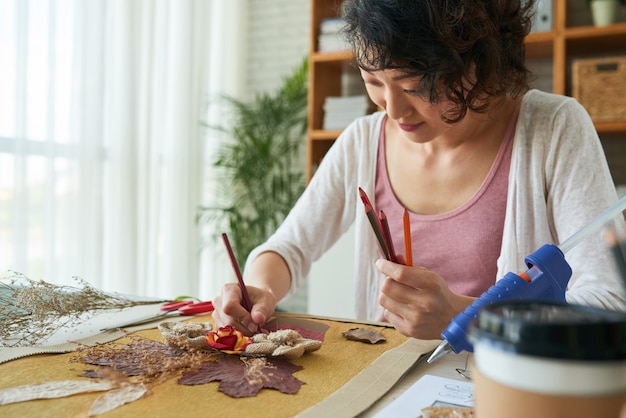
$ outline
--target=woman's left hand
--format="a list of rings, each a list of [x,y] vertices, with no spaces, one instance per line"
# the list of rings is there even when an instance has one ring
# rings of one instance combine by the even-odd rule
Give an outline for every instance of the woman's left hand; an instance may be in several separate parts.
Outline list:
[[[420,339],[439,339],[443,330],[448,326],[453,317],[462,311],[476,299],[471,297],[456,294],[451,291],[442,277],[435,273],[422,267],[412,267],[391,262],[380,258],[376,263],[377,269],[386,276],[382,286],[379,301],[380,305],[385,309],[384,314],[386,320],[404,335]]]

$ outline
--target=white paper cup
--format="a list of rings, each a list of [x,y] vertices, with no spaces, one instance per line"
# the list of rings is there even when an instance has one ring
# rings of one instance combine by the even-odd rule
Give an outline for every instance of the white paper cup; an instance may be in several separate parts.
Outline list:
[[[469,336],[474,346],[474,359],[473,378],[475,385],[475,413],[478,418],[557,418],[588,417],[619,418],[621,408],[626,402],[626,314],[567,304],[517,301],[499,303],[485,307],[470,327]]]

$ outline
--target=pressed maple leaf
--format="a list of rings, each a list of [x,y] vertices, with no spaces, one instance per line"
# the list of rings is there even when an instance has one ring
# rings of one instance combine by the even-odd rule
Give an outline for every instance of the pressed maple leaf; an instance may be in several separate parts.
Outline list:
[[[302,366],[295,365],[286,360],[281,359],[253,358],[243,358],[232,356],[222,356],[218,361],[206,363],[196,370],[187,372],[178,380],[178,384],[189,385],[197,385],[217,381],[221,381],[218,390],[232,397],[238,398],[256,396],[262,388],[275,389],[287,394],[295,394],[304,383],[293,376],[293,372],[300,370]]]

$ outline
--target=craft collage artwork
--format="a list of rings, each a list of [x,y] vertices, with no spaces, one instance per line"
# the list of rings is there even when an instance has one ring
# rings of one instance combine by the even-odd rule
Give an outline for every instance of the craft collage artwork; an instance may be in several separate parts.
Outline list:
[[[347,323],[340,323],[318,320],[288,315],[279,315],[269,322],[263,331],[251,337],[246,337],[231,327],[214,329],[209,313],[190,317],[185,321],[164,320],[140,325],[143,330],[132,332],[116,329],[121,339],[88,345],[79,342],[69,354],[17,358],[0,365],[0,416],[24,416],[25,411],[43,411],[45,399],[64,398],[68,401],[59,411],[37,416],[65,416],[69,404],[79,411],[86,408],[80,416],[97,416],[105,413],[109,416],[125,416],[136,401],[148,398],[165,387],[171,390],[172,385],[201,387],[212,382],[217,385],[217,395],[214,386],[206,388],[196,396],[227,397],[230,401],[220,399],[227,410],[236,405],[232,401],[255,397],[267,391],[294,396],[308,381],[293,374],[307,367],[317,370],[320,376],[337,367],[343,356],[329,361],[328,353],[303,361],[297,361],[322,348],[328,329],[334,330],[329,352],[338,352],[337,345],[340,340],[366,343],[371,346],[384,344],[391,330],[384,327],[365,327]],[[359,353],[364,364],[376,359],[386,348],[371,350],[349,348],[348,353]],[[33,382],[33,371],[20,370],[22,365],[32,363],[35,370],[40,371],[42,380],[27,385],[15,384],[21,380]],[[322,399],[329,393],[307,394],[313,401]],[[395,347],[405,339],[393,334],[391,341]],[[266,414],[256,416],[283,416],[279,410]],[[78,395],[91,400],[87,403],[77,403]],[[3,350],[16,349],[6,346],[7,341],[2,341]],[[351,377],[336,382],[338,388]],[[293,416],[293,409],[285,410],[287,416]],[[25,403],[32,404],[32,408],[24,408]],[[106,336],[111,330],[99,333]],[[56,375],[63,378],[52,380]]]
[[[330,398],[369,365],[379,360],[386,352],[403,346],[409,340],[384,324],[363,323],[302,315],[278,314],[256,335],[247,337],[232,327],[215,328],[211,316],[211,303],[192,301],[182,296],[174,306],[170,301],[136,301],[98,291],[83,283],[84,289],[61,287],[13,276],[8,282],[0,281],[0,296],[3,306],[0,318],[3,322],[0,343],[0,416],[138,416],[174,416],[176,412],[200,413],[210,405],[239,416],[292,416],[300,414]],[[153,311],[159,307],[166,310],[152,316],[152,321],[141,318],[116,328],[104,328],[97,324],[89,336],[72,334],[70,330],[79,323],[104,313],[128,320],[128,312],[138,309]],[[429,342],[419,348],[411,347],[412,358],[406,367],[433,349],[437,342]],[[49,345],[37,330],[52,334],[66,333],[65,344]],[[395,382],[404,371],[376,372],[375,380],[388,373],[398,373],[390,380]],[[200,311],[184,317],[183,307],[201,306]],[[76,298],[88,298],[92,304],[76,305]],[[362,403],[362,411],[375,401],[375,397]],[[234,261],[235,273],[240,275]]]

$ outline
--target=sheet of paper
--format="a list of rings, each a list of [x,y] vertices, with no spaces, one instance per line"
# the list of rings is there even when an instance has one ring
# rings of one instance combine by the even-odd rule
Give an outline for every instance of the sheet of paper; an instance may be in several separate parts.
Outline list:
[[[469,407],[473,406],[474,396],[473,383],[467,382],[429,375],[424,375],[411,386],[395,400],[374,416],[377,418],[417,418],[421,416],[420,412],[422,408],[430,406],[465,407]]]

